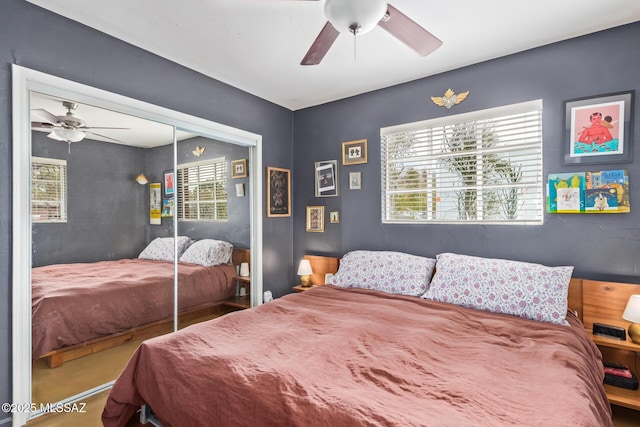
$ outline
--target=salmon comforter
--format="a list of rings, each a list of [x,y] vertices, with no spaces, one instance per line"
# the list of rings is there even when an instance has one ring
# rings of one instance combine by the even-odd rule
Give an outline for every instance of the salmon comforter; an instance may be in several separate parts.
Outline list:
[[[32,356],[35,361],[50,351],[119,332],[156,321],[172,317],[174,308],[174,262],[139,259],[122,259],[124,260],[52,265],[32,269]],[[235,295],[235,268],[231,265],[208,267],[187,263],[178,263],[179,311],[222,300]]]
[[[569,326],[549,324],[432,301],[359,289],[346,289],[325,285],[297,294],[292,294],[249,310],[233,313],[142,343],[110,391],[102,417],[105,426],[124,426],[140,405],[147,404],[165,427],[228,426],[553,426],[612,426],[610,409],[602,384],[603,377],[600,352],[587,336],[579,320],[568,314]]]

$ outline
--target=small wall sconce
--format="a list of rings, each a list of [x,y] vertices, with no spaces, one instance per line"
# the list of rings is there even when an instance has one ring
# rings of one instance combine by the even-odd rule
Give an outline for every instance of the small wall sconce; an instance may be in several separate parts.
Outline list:
[[[137,177],[136,175],[135,181],[141,185],[146,185],[149,181],[143,173],[140,173]]]
[[[310,262],[309,260],[304,259],[300,261],[300,262],[297,274],[301,276],[301,286],[306,287],[311,285],[310,277],[313,273]]]
[[[640,344],[640,295],[631,295],[629,299],[626,307],[622,316],[623,319],[632,322],[628,329],[629,336],[634,343]]]

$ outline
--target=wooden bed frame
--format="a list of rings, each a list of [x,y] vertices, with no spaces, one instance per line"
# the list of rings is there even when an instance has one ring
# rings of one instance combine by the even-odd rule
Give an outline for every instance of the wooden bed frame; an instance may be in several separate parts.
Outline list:
[[[66,362],[124,344],[136,340],[142,340],[172,332],[174,328],[174,317],[147,324],[106,336],[97,338],[51,351],[40,358],[45,360],[49,368],[55,368],[61,366]],[[180,329],[194,323],[210,319],[211,317],[220,313],[225,305],[225,300],[199,306],[194,309],[185,310],[178,314],[178,328]],[[232,265],[238,265],[244,262],[250,262],[250,249],[233,248]]]

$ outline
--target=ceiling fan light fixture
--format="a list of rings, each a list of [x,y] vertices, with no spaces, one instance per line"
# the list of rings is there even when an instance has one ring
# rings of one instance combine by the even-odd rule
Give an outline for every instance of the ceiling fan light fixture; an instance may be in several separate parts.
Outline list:
[[[53,128],[51,132],[48,136],[54,139],[70,143],[74,142],[78,142],[84,139],[86,135],[85,132],[79,130],[73,129],[57,128]]]
[[[387,11],[387,2],[383,0],[326,0],[324,7],[324,11],[328,20],[340,33],[347,32],[354,34],[363,34],[372,30],[384,16]]]

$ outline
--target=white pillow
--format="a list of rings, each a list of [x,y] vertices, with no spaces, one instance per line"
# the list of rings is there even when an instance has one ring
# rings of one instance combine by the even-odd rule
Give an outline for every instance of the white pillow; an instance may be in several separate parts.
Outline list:
[[[385,251],[353,251],[346,254],[341,260],[338,272],[328,282],[337,286],[349,288],[360,288],[376,290],[397,294],[418,296],[425,292],[429,284],[435,264],[434,259],[399,252]]]
[[[233,245],[228,242],[210,239],[202,239],[190,245],[183,255],[179,258],[181,262],[200,264],[204,266],[213,266],[230,263],[233,249]]]
[[[171,236],[166,238],[157,238],[150,242],[144,250],[140,254],[138,258],[143,259],[167,261],[174,261],[174,240]],[[178,253],[178,258],[192,242],[191,238],[184,236],[179,236],[177,239]]]
[[[455,304],[471,308],[513,315],[528,319],[566,325],[567,302],[569,283],[573,270],[573,266],[549,267],[537,264],[499,259],[493,259],[446,253],[437,255],[436,272],[428,290],[422,297],[428,299]]]

